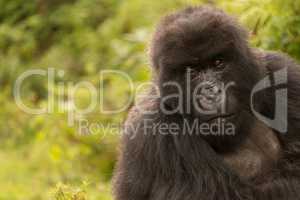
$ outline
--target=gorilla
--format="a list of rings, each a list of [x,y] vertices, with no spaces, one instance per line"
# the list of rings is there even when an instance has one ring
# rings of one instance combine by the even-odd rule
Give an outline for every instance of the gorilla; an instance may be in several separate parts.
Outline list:
[[[247,31],[237,23],[235,19],[217,8],[206,6],[198,7],[189,7],[166,16],[162,19],[155,32],[150,47],[150,58],[153,71],[152,87],[147,95],[132,108],[123,128],[120,155],[113,179],[113,189],[116,200],[265,200],[300,200],[300,66],[289,57],[280,53],[250,48],[247,41]],[[252,93],[259,83],[266,89]],[[271,120],[277,117],[281,120]]]

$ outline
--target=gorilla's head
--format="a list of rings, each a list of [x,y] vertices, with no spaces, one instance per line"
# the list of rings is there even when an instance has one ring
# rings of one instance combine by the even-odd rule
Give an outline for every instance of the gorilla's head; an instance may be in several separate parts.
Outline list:
[[[221,119],[227,122],[232,122],[238,130],[242,127],[238,125],[247,120],[251,125],[250,106],[250,98],[251,90],[255,84],[262,76],[254,54],[248,46],[247,39],[247,33],[242,27],[238,25],[234,19],[226,14],[222,11],[215,8],[206,7],[191,7],[167,16],[161,21],[153,38],[150,54],[152,63],[158,83],[163,103],[168,111],[176,112],[197,118],[204,122],[212,123],[217,120]],[[250,128],[243,125],[243,129]],[[222,136],[222,140],[226,138]]]

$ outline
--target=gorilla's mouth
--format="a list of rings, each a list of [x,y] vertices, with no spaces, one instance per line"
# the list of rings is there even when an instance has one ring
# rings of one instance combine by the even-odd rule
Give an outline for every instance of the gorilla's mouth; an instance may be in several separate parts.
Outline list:
[[[236,115],[236,113],[228,113],[230,114],[225,114],[215,115],[211,117],[210,117],[205,121],[208,122],[218,119],[227,119],[225,120],[230,119],[231,119],[235,117]]]

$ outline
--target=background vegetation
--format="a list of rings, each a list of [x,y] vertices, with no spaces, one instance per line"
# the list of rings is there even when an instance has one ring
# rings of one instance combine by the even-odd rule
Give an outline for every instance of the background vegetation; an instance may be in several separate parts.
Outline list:
[[[46,199],[69,200],[111,200],[110,189],[110,182],[117,152],[118,134],[110,134],[103,137],[103,133],[99,132],[94,134],[80,135],[76,128],[68,125],[66,112],[56,109],[54,113],[41,115],[29,115],[18,108],[14,101],[13,92],[14,83],[19,74],[29,69],[46,69],[50,67],[64,70],[66,75],[57,78],[51,86],[54,94],[62,87],[59,83],[71,81],[75,82],[87,80],[95,84],[99,82],[98,72],[105,69],[119,69],[129,74],[136,84],[143,82],[150,79],[150,71],[147,56],[147,43],[151,37],[155,25],[161,16],[178,8],[182,8],[188,5],[198,5],[204,3],[212,3],[239,17],[240,21],[251,30],[251,44],[265,49],[280,50],[289,54],[295,58],[300,60],[300,0],[222,0],[218,1],[174,0],[147,1],[139,0],[33,0],[29,1],[19,0],[0,0],[0,158],[0,200],[35,200]],[[22,93],[27,105],[35,107],[42,107],[48,103],[46,79],[32,78],[22,86]],[[121,80],[108,77],[104,85],[106,107],[118,107],[123,98],[127,97],[130,88],[122,86]],[[109,116],[96,110],[85,117],[90,121],[105,124],[122,122],[127,111]],[[89,94],[84,90],[79,90],[76,94],[76,104],[83,105],[89,101]],[[68,102],[67,95],[60,100]]]

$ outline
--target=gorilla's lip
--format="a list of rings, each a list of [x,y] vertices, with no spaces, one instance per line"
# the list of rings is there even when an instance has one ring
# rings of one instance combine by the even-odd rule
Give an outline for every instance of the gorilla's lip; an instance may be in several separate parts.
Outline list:
[[[232,118],[236,116],[236,113],[227,113],[229,114],[225,114],[215,115],[211,117],[206,120],[208,122],[219,118],[222,119],[228,119]]]

